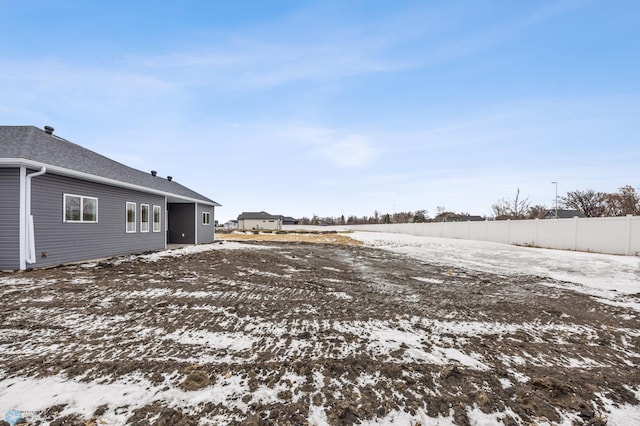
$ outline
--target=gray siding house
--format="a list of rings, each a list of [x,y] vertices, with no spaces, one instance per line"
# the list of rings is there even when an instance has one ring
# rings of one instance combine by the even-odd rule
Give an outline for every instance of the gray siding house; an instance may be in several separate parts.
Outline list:
[[[252,229],[259,230],[263,229],[268,230],[280,230],[282,226],[282,216],[278,215],[272,215],[263,211],[258,212],[244,212],[239,215],[237,220],[238,222],[238,229],[242,229],[247,230]]]
[[[0,126],[0,270],[15,270],[56,265],[70,262],[163,249],[169,244],[197,244],[214,242],[214,208],[220,204],[172,180],[131,168],[52,134],[54,129],[47,126],[44,130],[31,126]]]

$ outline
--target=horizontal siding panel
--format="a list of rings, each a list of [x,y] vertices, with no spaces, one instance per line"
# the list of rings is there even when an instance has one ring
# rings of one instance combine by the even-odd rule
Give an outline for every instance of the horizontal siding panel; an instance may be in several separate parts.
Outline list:
[[[164,197],[156,195],[50,174],[34,178],[32,189],[33,196],[32,207],[36,240],[36,254],[37,262],[31,266],[41,267],[76,261],[163,249],[165,240],[164,213]],[[98,223],[63,223],[63,197],[64,193],[98,198]],[[154,204],[162,207],[161,232],[152,232],[152,222],[148,233],[140,232],[140,204],[148,204],[151,211]],[[126,233],[126,202],[136,202],[136,218],[137,224],[135,233]]]
[[[214,241],[214,207],[205,205],[198,204],[198,210],[196,226],[197,226],[197,243],[200,244],[210,243]],[[210,212],[210,225],[204,225],[202,222],[202,217],[204,212]]]
[[[19,269],[19,232],[20,196],[19,192],[20,178],[20,168],[0,168],[0,270],[12,270]]]

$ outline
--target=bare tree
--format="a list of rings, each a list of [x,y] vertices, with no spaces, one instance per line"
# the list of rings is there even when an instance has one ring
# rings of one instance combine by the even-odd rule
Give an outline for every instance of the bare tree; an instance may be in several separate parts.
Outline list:
[[[311,221],[308,217],[304,216],[304,217],[298,219],[298,223],[301,225],[308,225],[312,222]]]
[[[627,184],[626,186],[620,187],[617,193],[607,194],[604,197],[604,203],[606,206],[606,212],[607,216],[623,216],[628,214],[635,215],[640,215],[640,195],[637,193],[635,188]]]
[[[496,218],[499,219],[524,219],[527,215],[530,203],[528,197],[522,198],[521,199],[519,187],[517,189],[515,197],[511,199],[502,198],[496,203],[492,205],[492,209]]]
[[[544,205],[534,205],[529,208],[528,213],[528,218],[533,219],[541,219],[545,218],[548,208]]]
[[[581,211],[586,217],[599,217],[605,215],[607,210],[605,202],[606,194],[601,192],[597,192],[593,190],[589,190],[581,191],[577,190],[568,192],[566,196],[560,197],[562,204],[565,208],[575,209]]]

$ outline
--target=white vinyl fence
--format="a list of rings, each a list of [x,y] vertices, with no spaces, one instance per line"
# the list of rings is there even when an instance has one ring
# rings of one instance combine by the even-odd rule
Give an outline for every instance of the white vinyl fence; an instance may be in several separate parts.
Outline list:
[[[581,218],[566,219],[520,220],[466,222],[451,222],[396,224],[353,225],[316,227],[292,225],[283,226],[283,229],[351,230],[396,233],[420,236],[477,240],[490,241],[518,245],[547,248],[626,255],[640,255],[640,216],[630,216],[623,217]]]

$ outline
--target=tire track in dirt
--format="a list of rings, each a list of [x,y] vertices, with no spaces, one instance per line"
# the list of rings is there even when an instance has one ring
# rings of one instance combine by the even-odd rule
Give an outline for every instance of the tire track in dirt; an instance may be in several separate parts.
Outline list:
[[[145,380],[155,399],[143,406],[105,407],[102,416],[115,415],[119,409],[131,423],[156,418],[187,422],[200,418],[219,423],[306,423],[313,415],[333,424],[346,424],[404,412],[412,418],[450,416],[460,425],[469,424],[472,410],[492,415],[506,424],[546,420],[556,422],[569,418],[577,422],[596,424],[606,413],[607,401],[637,404],[640,325],[636,315],[621,307],[604,305],[585,295],[549,285],[546,279],[533,276],[504,276],[444,267],[369,248],[270,242],[269,250],[217,250],[151,262],[138,258],[81,268],[76,266],[26,272],[2,287],[0,381],[26,377],[62,377],[82,382],[116,384],[123,380]],[[206,391],[208,403],[189,405],[172,400],[177,389],[188,397]]]

